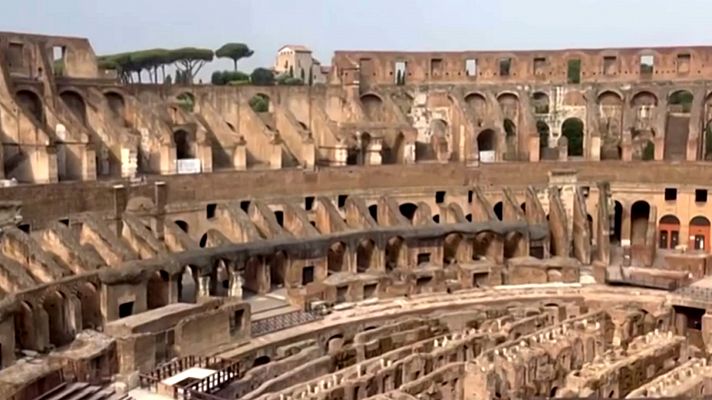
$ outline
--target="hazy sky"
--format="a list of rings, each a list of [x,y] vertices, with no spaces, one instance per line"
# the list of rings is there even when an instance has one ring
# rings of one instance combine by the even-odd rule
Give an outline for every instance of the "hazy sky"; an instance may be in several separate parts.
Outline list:
[[[712,0],[378,0],[88,0],[0,0],[7,5],[0,13],[0,30],[88,37],[97,54],[157,47],[197,46],[215,48],[228,41],[245,42],[256,51],[250,60],[241,62],[240,69],[250,71],[257,66],[272,66],[277,48],[284,44],[303,44],[313,49],[316,57],[328,65],[334,50],[362,49],[381,50],[455,50],[646,46],[712,44]],[[223,61],[209,68],[231,68],[231,63]]]

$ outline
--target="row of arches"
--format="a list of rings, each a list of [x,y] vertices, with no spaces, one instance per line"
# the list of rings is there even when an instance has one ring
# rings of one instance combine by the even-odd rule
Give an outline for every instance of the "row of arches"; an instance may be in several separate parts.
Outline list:
[[[68,291],[56,289],[48,292],[37,301],[24,300],[20,302],[18,312],[15,313],[16,339],[18,348],[39,351],[43,351],[51,347],[58,348],[71,342],[77,333],[83,329],[98,329],[102,324],[103,318],[100,310],[99,297],[96,286],[90,282],[78,283],[74,289]]]
[[[704,216],[694,216],[688,223],[688,248],[697,250],[710,251],[710,236],[711,224],[709,219]],[[681,224],[679,219],[674,215],[668,214],[660,218],[658,224],[658,247],[661,249],[674,249],[679,245],[683,244],[680,237]]]

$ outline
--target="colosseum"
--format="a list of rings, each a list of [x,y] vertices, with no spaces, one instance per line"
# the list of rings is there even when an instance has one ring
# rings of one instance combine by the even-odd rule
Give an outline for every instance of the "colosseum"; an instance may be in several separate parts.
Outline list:
[[[0,32],[0,179],[0,398],[14,400],[188,399],[199,400],[456,400],[558,398],[701,398],[712,394],[712,280],[711,230],[712,144],[712,47],[597,49],[509,52],[336,52],[320,78],[306,85],[125,84],[101,66],[87,39]],[[268,106],[257,111],[251,105],[256,96]],[[60,49],[63,67],[56,69],[55,50]]]

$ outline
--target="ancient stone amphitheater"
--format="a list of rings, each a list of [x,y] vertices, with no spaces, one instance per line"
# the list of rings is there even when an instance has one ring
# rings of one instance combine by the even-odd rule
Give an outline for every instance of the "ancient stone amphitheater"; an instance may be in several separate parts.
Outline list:
[[[336,52],[325,83],[303,86],[124,85],[101,68],[86,39],[0,33],[0,126],[3,186],[0,193],[0,398],[57,400],[144,399],[345,400],[593,398],[699,398],[712,393],[712,367],[706,365],[712,339],[712,262],[710,236],[712,164],[703,161],[712,154],[712,47],[503,52],[420,53]],[[50,54],[60,47],[65,67],[54,71]],[[250,105],[254,95],[268,103],[268,110],[255,111]]]

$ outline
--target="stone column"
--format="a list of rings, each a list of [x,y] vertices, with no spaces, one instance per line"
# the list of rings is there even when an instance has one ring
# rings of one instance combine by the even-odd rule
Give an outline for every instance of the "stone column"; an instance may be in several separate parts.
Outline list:
[[[233,168],[236,170],[245,170],[247,167],[247,160],[246,143],[242,137],[234,147],[232,160],[233,162]]]
[[[282,140],[276,133],[270,143],[271,150],[270,155],[270,169],[282,169]]]
[[[229,283],[229,287],[228,296],[235,298],[243,298],[243,291],[242,287],[244,282],[241,271],[232,271],[230,274]]]
[[[113,216],[115,227],[115,232],[118,237],[122,237],[123,224],[122,220],[122,216],[127,204],[127,196],[126,189],[124,185],[119,184],[113,186],[114,207],[113,212]]]
[[[210,275],[205,275],[203,276],[199,276],[197,280],[197,297],[200,298],[210,297]]]

